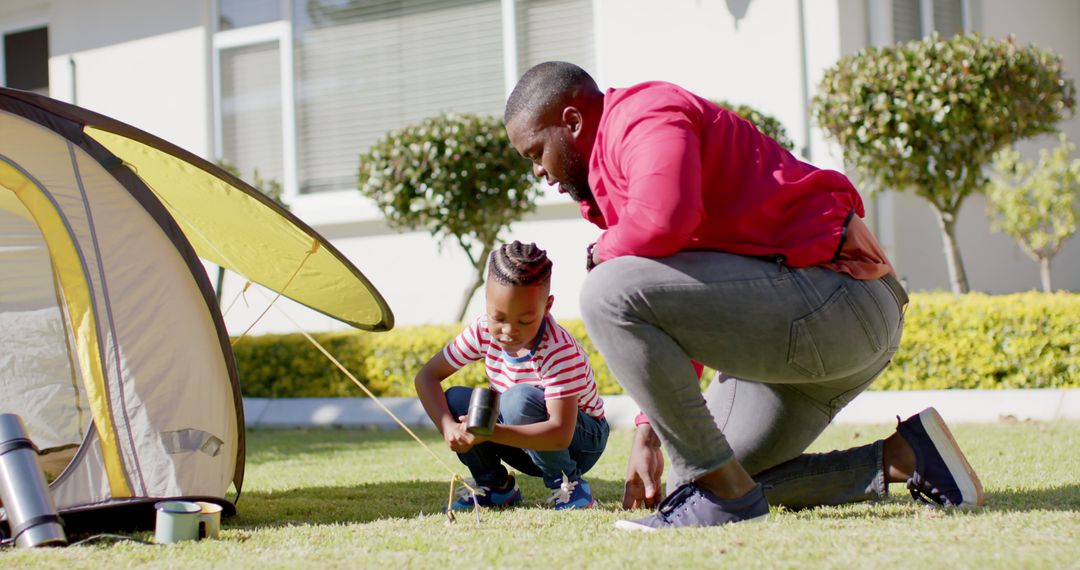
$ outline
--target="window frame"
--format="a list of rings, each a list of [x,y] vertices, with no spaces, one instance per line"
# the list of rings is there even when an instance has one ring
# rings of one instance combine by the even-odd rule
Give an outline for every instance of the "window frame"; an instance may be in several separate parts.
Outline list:
[[[296,128],[294,107],[295,97],[293,70],[294,61],[292,23],[291,18],[292,0],[280,0],[279,9],[285,17],[277,21],[226,30],[218,30],[218,20],[219,7],[218,0],[211,0],[212,28],[211,40],[212,48],[211,62],[213,115],[213,152],[216,161],[223,157],[224,140],[221,98],[222,94],[221,55],[224,50],[272,43],[276,43],[279,51],[279,79],[281,87],[281,99],[282,181],[283,200],[290,203],[298,197],[297,178]]]

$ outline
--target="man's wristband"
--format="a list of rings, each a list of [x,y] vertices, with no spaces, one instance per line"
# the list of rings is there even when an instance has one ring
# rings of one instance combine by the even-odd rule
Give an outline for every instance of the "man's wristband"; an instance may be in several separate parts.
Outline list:
[[[635,429],[639,428],[642,426],[648,426],[649,428],[645,433],[643,442],[650,447],[660,448],[661,444],[660,439],[652,429],[650,420],[644,412],[640,412],[635,418]]]
[[[594,242],[588,245],[586,249],[587,254],[586,269],[587,271],[591,271],[596,265],[594,261],[594,250],[597,244],[598,243]]]

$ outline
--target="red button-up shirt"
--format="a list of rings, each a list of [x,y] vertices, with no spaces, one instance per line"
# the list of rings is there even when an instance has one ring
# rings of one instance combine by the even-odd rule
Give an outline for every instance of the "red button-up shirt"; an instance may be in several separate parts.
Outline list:
[[[608,89],[589,166],[589,179],[598,211],[583,203],[582,214],[605,230],[596,246],[600,261],[626,255],[661,257],[688,250],[714,250],[754,256],[782,256],[789,267],[804,267],[838,261],[846,226],[854,216],[864,216],[862,200],[850,181],[839,172],[818,168],[800,161],[740,116],[671,83],[650,82],[623,89]]]

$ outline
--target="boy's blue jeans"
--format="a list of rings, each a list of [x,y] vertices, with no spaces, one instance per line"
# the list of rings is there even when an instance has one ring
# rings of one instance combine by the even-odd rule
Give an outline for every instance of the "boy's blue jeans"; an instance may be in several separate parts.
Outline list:
[[[466,453],[458,453],[459,458],[469,469],[478,485],[499,487],[505,483],[509,475],[503,461],[522,473],[543,478],[546,487],[553,489],[559,488],[564,472],[570,480],[577,480],[595,464],[605,448],[609,433],[607,420],[595,418],[579,410],[574,434],[569,448],[558,451],[536,451],[487,442],[476,445]],[[548,415],[543,390],[534,386],[521,384],[512,387],[500,395],[498,423],[512,425],[525,425],[548,420]],[[456,417],[466,416],[473,388],[455,386],[447,389],[446,396],[451,413]]]

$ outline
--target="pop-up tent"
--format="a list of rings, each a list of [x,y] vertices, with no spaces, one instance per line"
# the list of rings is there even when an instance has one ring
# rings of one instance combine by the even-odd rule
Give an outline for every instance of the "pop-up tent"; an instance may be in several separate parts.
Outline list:
[[[152,512],[146,506],[165,497],[210,500],[234,507],[225,496],[231,482],[239,496],[244,474],[244,419],[239,384],[229,337],[201,259],[216,263],[304,305],[364,330],[379,331],[393,327],[393,315],[382,297],[354,265],[307,225],[247,184],[214,165],[170,143],[108,117],[32,93],[0,88],[0,413],[18,413],[39,451],[57,507],[66,520],[102,521]]]

